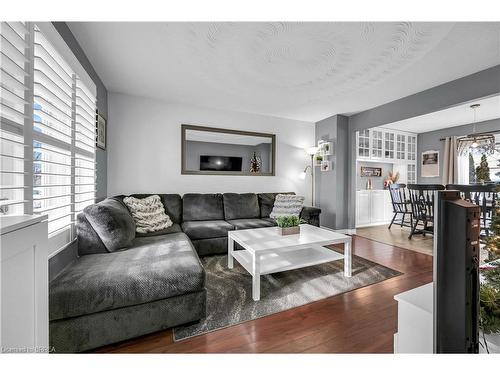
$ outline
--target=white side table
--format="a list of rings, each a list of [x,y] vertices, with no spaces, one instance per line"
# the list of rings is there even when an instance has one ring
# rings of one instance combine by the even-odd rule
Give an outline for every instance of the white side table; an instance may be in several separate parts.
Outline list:
[[[0,351],[5,353],[28,352],[46,352],[48,348],[48,232],[47,215],[19,215],[17,216],[0,216]]]

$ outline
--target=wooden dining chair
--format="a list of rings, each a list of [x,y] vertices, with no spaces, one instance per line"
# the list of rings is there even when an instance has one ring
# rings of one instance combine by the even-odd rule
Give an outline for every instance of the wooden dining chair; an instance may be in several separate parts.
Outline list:
[[[388,229],[390,229],[394,223],[399,224],[401,227],[406,226],[412,228],[413,226],[413,218],[411,212],[410,200],[408,198],[406,192],[406,184],[390,184],[388,187],[391,199],[394,214]],[[409,225],[405,219],[407,215],[410,219]],[[398,214],[400,217],[400,221],[396,221]]]
[[[480,206],[480,219],[481,239],[488,238],[492,217],[496,207],[500,185],[493,183],[491,184],[471,184],[467,185],[455,184],[449,184],[445,186],[447,190],[459,190],[463,199]]]
[[[434,230],[434,192],[440,190],[445,190],[445,186],[438,184],[408,184],[407,186],[409,195],[413,219],[411,232],[408,238],[411,239],[414,234],[433,234]],[[416,230],[420,222],[424,228]]]

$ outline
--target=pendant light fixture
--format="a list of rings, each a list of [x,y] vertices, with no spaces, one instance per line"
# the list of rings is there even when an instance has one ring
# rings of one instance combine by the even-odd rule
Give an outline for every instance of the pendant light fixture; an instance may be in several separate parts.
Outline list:
[[[477,115],[477,111],[480,106],[479,102],[469,106],[473,111],[473,133],[463,137],[458,138],[458,151],[460,155],[466,155],[470,152],[481,154],[492,154],[495,149],[495,135],[488,133],[477,133],[476,130]]]

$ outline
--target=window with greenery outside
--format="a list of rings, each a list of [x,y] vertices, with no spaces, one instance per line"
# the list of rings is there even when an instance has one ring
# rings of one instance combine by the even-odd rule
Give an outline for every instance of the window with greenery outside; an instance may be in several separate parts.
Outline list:
[[[475,179],[478,182],[490,182],[491,180],[490,175],[490,171],[487,159],[487,157],[484,153],[481,157],[480,165],[476,168]]]

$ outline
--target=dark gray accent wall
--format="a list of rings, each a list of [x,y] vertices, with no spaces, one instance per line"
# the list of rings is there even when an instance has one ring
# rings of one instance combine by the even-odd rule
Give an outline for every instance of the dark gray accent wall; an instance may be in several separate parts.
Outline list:
[[[107,119],[108,117],[107,90],[103,83],[95,71],[92,65],[65,22],[51,22],[54,26],[96,85],[97,89],[97,107],[99,112]],[[49,280],[53,280],[63,269],[77,258],[77,242],[75,241],[68,246],[53,257],[49,259]],[[107,196],[107,152],[98,148],[96,154],[96,195],[98,202]]]
[[[346,151],[348,166],[345,180],[337,180],[338,185],[344,185],[347,189],[347,208],[346,212],[348,228],[355,228],[356,154],[355,145],[356,131],[383,125],[448,108],[470,101],[494,95],[500,94],[500,65],[487,69],[470,75],[394,101],[359,113],[348,117],[348,132],[346,144]],[[316,124],[325,124],[339,115],[335,115]]]
[[[417,169],[417,179],[418,183],[435,183],[442,184],[443,163],[444,141],[439,140],[445,137],[454,136],[462,136],[473,133],[473,123],[461,126],[443,129],[419,134],[417,148],[418,153],[417,158],[418,162]],[[430,150],[436,150],[440,151],[440,158],[439,165],[440,177],[421,177],[421,152]],[[476,123],[476,132],[500,132],[500,118],[492,120]]]
[[[89,75],[96,85],[97,89],[97,107],[99,112],[104,118],[108,119],[108,110],[107,95],[108,93],[106,88],[74,36],[65,22],[51,22],[79,61],[82,66]],[[97,148],[96,157],[97,169],[96,173],[97,177],[96,186],[96,196],[99,201],[107,196],[107,151]]]
[[[333,147],[334,155],[329,157],[332,163],[331,171],[321,172],[319,167],[315,167],[315,185],[316,205],[322,209],[320,221],[322,226],[334,229],[347,229],[347,196],[348,190],[346,184],[343,182],[347,180],[348,161],[347,156],[348,118],[341,115],[336,115],[316,123],[316,142],[320,140],[328,141],[333,143]]]
[[[349,117],[349,126],[351,131],[360,130],[382,125],[422,115],[458,105],[473,100],[498,94],[500,91],[500,64],[491,68],[476,73],[432,88],[394,101],[359,113]]]

